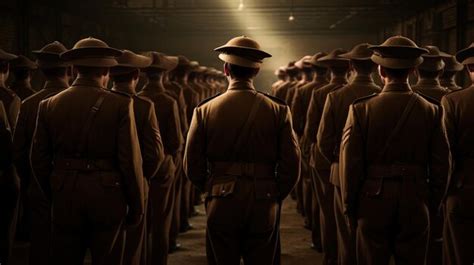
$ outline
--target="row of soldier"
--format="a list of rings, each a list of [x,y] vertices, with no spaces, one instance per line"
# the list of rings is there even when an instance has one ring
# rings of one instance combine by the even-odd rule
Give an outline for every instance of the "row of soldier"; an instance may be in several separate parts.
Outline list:
[[[419,47],[407,38],[396,36],[377,46],[365,43],[357,45],[350,51],[335,49],[328,54],[320,52],[312,56],[306,56],[277,70],[278,81],[273,84],[271,94],[287,102],[292,111],[294,128],[302,151],[302,175],[292,195],[297,201],[297,211],[305,217],[305,227],[312,231],[312,248],[324,254],[324,264],[387,264],[393,255],[396,264],[471,264],[474,260],[473,248],[474,230],[470,173],[472,139],[471,126],[474,113],[471,104],[472,88],[462,89],[456,82],[456,77],[466,67],[473,79],[474,44],[454,56],[440,51],[436,46]],[[412,87],[409,80],[417,78],[417,82]],[[441,121],[443,108],[445,118]],[[413,90],[417,96],[411,96]]]
[[[220,71],[202,66],[182,56],[169,56],[156,52],[148,52],[141,55],[112,48],[99,39],[88,38],[78,41],[70,51],[58,42],[53,42],[34,52],[36,63],[24,56],[17,56],[0,50],[0,125],[1,129],[0,208],[0,264],[9,264],[16,229],[20,240],[30,241],[29,264],[82,264],[86,247],[90,248],[93,264],[122,264],[147,264],[167,264],[167,254],[181,247],[177,241],[178,233],[191,229],[189,218],[197,214],[194,206],[202,202],[200,195],[183,174],[182,159],[185,139],[194,108],[201,101],[225,89],[225,78]],[[40,69],[46,81],[40,89],[33,88],[30,83],[32,73],[36,68]],[[117,174],[119,169],[128,173],[126,184]],[[15,78],[9,87],[6,83],[11,70]],[[67,105],[56,106],[55,98],[62,98]],[[61,128],[65,135],[56,135],[56,128]],[[145,80],[143,87],[136,86],[141,80]],[[76,172],[74,177],[67,173]],[[84,157],[95,159],[85,161]]]

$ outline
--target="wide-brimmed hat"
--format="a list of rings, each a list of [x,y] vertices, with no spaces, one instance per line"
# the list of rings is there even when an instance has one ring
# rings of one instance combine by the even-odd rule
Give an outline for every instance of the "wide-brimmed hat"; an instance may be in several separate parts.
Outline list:
[[[295,66],[300,69],[307,68],[311,68],[312,66],[310,62],[310,61],[312,57],[311,55],[307,55],[305,56],[304,56],[299,60],[295,63]]]
[[[274,74],[277,76],[281,75],[285,75],[286,73],[285,68],[286,67],[283,66],[279,67],[279,68],[275,70]]]
[[[57,41],[48,44],[39,50],[32,51],[36,58],[37,58],[36,62],[40,68],[53,68],[66,67],[70,66],[70,63],[63,61],[60,57],[61,54],[67,51],[67,48],[61,43]]]
[[[31,70],[37,69],[38,65],[34,62],[25,56],[21,55],[18,56],[18,57],[12,60],[11,59],[10,66],[13,69],[17,69],[19,68]]]
[[[428,52],[428,53],[422,55],[422,56],[424,60],[418,67],[418,69],[431,72],[436,72],[444,69],[445,65],[443,58],[448,56],[446,56],[443,52],[442,54],[437,46],[425,46],[424,48],[429,51]]]
[[[346,50],[339,48],[333,50],[328,54],[319,58],[318,63],[327,67],[344,67],[349,65],[349,59],[341,57],[341,55],[347,52]]]
[[[317,61],[328,54],[324,52],[317,52],[319,53],[314,54],[309,61],[310,64],[317,67],[326,67],[326,66]]]
[[[262,63],[264,58],[272,57],[270,56],[272,55],[260,49],[260,45],[254,40],[245,36],[239,36],[241,37],[236,37],[228,41],[225,45],[215,48],[214,51],[220,52],[219,57],[221,60],[228,63],[251,68],[259,68]]]
[[[299,69],[295,66],[296,61],[290,61],[286,67],[285,68],[285,72],[290,74],[294,74],[298,73]]]
[[[371,60],[371,56],[373,55],[373,51],[369,48],[371,45],[367,43],[362,43],[353,47],[351,51],[341,54],[340,57],[352,60]]]
[[[473,43],[468,47],[459,51],[456,55],[456,57],[457,61],[465,65],[470,64],[474,64],[474,43]]]
[[[419,65],[423,62],[422,54],[428,53],[429,52],[425,49],[418,47],[415,42],[405,37],[401,36],[392,36],[380,45],[373,45],[369,47],[374,53],[371,58],[373,62],[380,65],[384,67],[395,69],[401,69],[417,67]]]
[[[117,60],[118,64],[115,66],[111,68],[111,74],[113,75],[117,75],[126,74],[132,72],[137,69],[144,68],[150,66],[152,62],[152,58],[142,55],[140,55],[128,50],[123,50],[123,52],[121,56],[117,58]]]
[[[444,71],[447,72],[458,72],[463,70],[464,69],[464,65],[460,63],[456,60],[456,57],[448,53],[440,51],[443,56],[443,60],[445,64]]]
[[[0,61],[10,61],[17,58],[17,56],[13,54],[6,52],[2,49],[0,49]]]
[[[80,66],[97,67],[112,67],[118,65],[117,58],[122,55],[122,51],[114,48],[109,47],[104,41],[94,38],[90,37],[78,41],[71,50],[65,52],[61,54],[60,58],[71,63],[71,64]]]
[[[153,52],[145,52],[144,55],[145,55],[152,59],[152,63],[146,68],[156,68],[168,71],[172,70],[177,67],[179,62],[179,58],[176,56],[168,56],[162,53],[151,51]]]

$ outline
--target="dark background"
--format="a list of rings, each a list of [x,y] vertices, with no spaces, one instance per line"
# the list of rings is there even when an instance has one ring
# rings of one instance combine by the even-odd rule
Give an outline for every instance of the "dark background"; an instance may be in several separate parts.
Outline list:
[[[413,39],[420,45],[435,44],[444,51],[452,53],[469,45],[474,38],[474,1],[468,0],[450,1],[430,0],[364,0],[243,0],[244,8],[238,11],[240,0],[48,0],[0,0],[0,49],[31,56],[31,52],[54,40],[60,40],[70,49],[79,38],[91,36],[101,38],[114,47],[136,51],[155,50],[172,55],[182,54],[205,65],[222,69],[222,64],[212,50],[234,36],[247,35],[259,41],[264,49],[273,54],[273,58],[266,60],[257,82],[260,89],[265,91],[275,79],[272,72],[279,66],[306,55],[339,47],[349,49],[360,42],[379,43],[389,36],[400,34]],[[287,19],[292,12],[296,20],[291,22]]]

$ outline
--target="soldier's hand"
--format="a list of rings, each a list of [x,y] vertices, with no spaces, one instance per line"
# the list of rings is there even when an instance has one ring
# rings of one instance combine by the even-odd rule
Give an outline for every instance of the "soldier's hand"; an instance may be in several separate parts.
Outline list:
[[[143,218],[143,214],[137,214],[129,213],[126,218],[126,226],[129,227],[134,227],[139,225]]]

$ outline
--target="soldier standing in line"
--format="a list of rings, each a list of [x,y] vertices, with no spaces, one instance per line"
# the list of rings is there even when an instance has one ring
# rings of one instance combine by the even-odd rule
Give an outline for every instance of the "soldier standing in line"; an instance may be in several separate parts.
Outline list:
[[[426,49],[419,48],[412,40],[399,36],[388,38],[382,45],[369,47],[375,52],[371,59],[380,66],[379,70],[385,84],[381,93],[356,100],[349,108],[348,118],[343,133],[341,146],[340,167],[341,194],[344,212],[349,224],[357,226],[356,239],[357,264],[374,265],[388,265],[392,254],[396,264],[425,264],[429,233],[429,211],[438,211],[450,172],[450,156],[449,147],[442,121],[442,109],[411,90],[407,78],[423,60],[422,54],[427,53]]]
[[[151,181],[160,182],[165,182],[169,179],[162,180],[164,176],[166,178],[170,175],[160,176],[157,174],[164,159],[163,145],[154,105],[154,103],[148,99],[138,96],[135,89],[140,75],[140,68],[148,67],[152,62],[150,57],[139,55],[125,49],[122,55],[117,59],[118,65],[111,68],[111,75],[113,83],[112,91],[123,93],[133,99],[133,106],[138,137],[143,164],[143,177],[145,201],[145,212],[144,217],[138,226],[126,228],[126,242],[123,260],[123,264],[138,265],[147,265],[147,259],[146,253],[147,249],[147,232],[146,225],[148,213],[147,209],[149,194],[149,184]]]
[[[288,90],[286,101],[290,107],[291,110],[293,100],[297,90],[301,87],[308,83],[312,81],[313,77],[313,71],[310,63],[309,62],[311,58],[312,57],[308,55],[306,56],[305,56],[295,63],[295,65],[298,69],[300,78],[298,82]]]
[[[413,86],[413,91],[424,95],[432,98],[439,102],[440,102],[442,97],[449,92],[446,88],[441,86],[439,79],[443,71],[445,64],[443,58],[447,56],[442,54],[436,46],[426,46],[425,48],[430,52],[422,55],[423,59],[423,63],[418,66],[416,72],[419,79],[416,85]]]
[[[166,265],[170,246],[170,235],[175,202],[177,189],[180,182],[176,175],[176,164],[181,164],[181,152],[184,141],[181,130],[179,113],[177,101],[167,93],[163,82],[167,72],[175,68],[178,63],[178,57],[165,56],[163,53],[152,52],[147,54],[152,60],[151,65],[144,69],[147,77],[147,82],[139,94],[140,97],[144,97],[150,100],[154,103],[156,116],[158,120],[164,147],[165,159],[156,177],[151,180],[150,185],[148,225],[151,239],[148,256],[149,264],[159,264]]]
[[[105,90],[109,75],[109,68],[117,65],[116,58],[122,55],[121,51],[110,47],[103,41],[93,38],[86,38],[77,42],[72,49],[61,54],[60,58],[71,63],[77,69],[78,77],[71,87],[40,103],[31,154],[33,173],[51,204],[52,238],[52,265],[83,264],[86,248],[90,248],[93,264],[122,264],[124,241],[124,228],[140,224],[144,211],[144,200],[142,163],[131,97]]]
[[[300,171],[300,152],[292,128],[290,111],[283,101],[256,91],[251,81],[258,72],[263,59],[272,56],[261,50],[257,42],[247,37],[237,37],[230,40],[227,44],[214,49],[220,53],[219,58],[225,62],[224,68],[230,82],[227,92],[203,102],[195,110],[188,137],[184,163],[187,176],[199,190],[206,192],[207,226],[207,253],[208,263],[212,265],[228,265],[239,264],[242,257],[245,264],[274,264],[280,260],[280,254],[278,246],[279,238],[279,205],[290,192],[298,179]]]
[[[17,57],[0,49],[0,137],[1,145],[0,152],[1,156],[0,165],[0,253],[0,263],[8,264],[12,249],[16,227],[18,207],[18,203],[20,192],[20,184],[13,162],[13,153],[12,136],[21,102],[14,92],[7,88],[5,84],[9,74],[9,62]]]
[[[320,158],[319,150],[317,147],[317,134],[327,95],[331,92],[335,91],[345,86],[348,82],[347,78],[349,71],[349,59],[340,56],[347,52],[342,49],[336,49],[327,55],[318,59],[318,62],[328,67],[331,73],[331,80],[329,84],[313,91],[308,110],[304,135],[306,143],[311,145],[310,166],[316,170],[313,175],[316,193],[320,207],[321,237],[324,256],[324,264],[330,265],[337,264],[337,242],[336,223],[334,213],[334,189],[330,181],[331,164],[327,161]]]
[[[443,56],[443,60],[445,64],[444,70],[440,78],[440,82],[441,86],[445,87],[449,90],[451,91],[458,90],[462,88],[456,82],[456,78],[457,74],[461,72],[464,68],[464,65],[460,63],[456,60],[455,56],[445,53],[442,52]]]
[[[375,71],[377,66],[371,59],[372,52],[369,48],[369,44],[365,43],[355,46],[350,52],[339,55],[350,60],[351,68],[355,74],[350,84],[328,94],[322,115],[317,136],[317,146],[320,151],[316,160],[323,159],[331,164],[330,182],[334,187],[334,202],[335,218],[337,227],[338,259],[338,265],[350,265],[357,264],[356,259],[355,244],[356,246],[354,227],[348,227],[342,208],[339,174],[339,157],[340,141],[348,113],[349,107],[356,99],[380,92],[381,89],[375,84],[371,75]]]
[[[191,64],[192,67],[189,73],[188,78],[188,84],[198,95],[197,100],[198,98],[198,102],[200,102],[205,99],[204,94],[204,88],[199,85],[198,81],[198,77],[201,72],[205,70],[205,67],[199,65],[199,63],[195,61],[192,61]]]
[[[446,215],[443,234],[443,253],[445,265],[458,265],[471,264],[474,260],[474,252],[471,250],[474,243],[474,195],[473,191],[474,183],[473,173],[472,169],[473,165],[473,144],[472,139],[473,133],[472,122],[474,118],[474,108],[472,104],[474,98],[474,84],[468,88],[454,91],[445,96],[442,100],[442,105],[444,109],[444,124],[445,124],[453,158],[453,174],[451,179],[449,180],[445,200]],[[470,79],[474,83],[474,42],[469,47],[458,52],[455,58],[460,62],[466,66]]]
[[[285,71],[285,69],[284,67],[280,67],[276,70],[275,71],[275,76],[277,76],[278,80],[272,84],[270,95],[272,95],[274,96],[279,87],[285,83],[288,77]]]
[[[9,125],[12,133],[16,127],[17,120],[19,113],[21,105],[21,100],[15,93],[15,92],[8,88],[6,84],[10,71],[10,64],[12,60],[17,58],[17,56],[6,52],[0,49],[0,99],[3,103],[9,121]]]
[[[298,74],[298,70],[294,64],[296,63],[294,61],[289,63],[285,70],[288,77],[287,81],[280,86],[275,92],[274,96],[283,100],[287,99],[288,92],[290,89],[292,87],[298,82],[297,77]]]
[[[51,219],[50,204],[36,179],[32,177],[32,170],[30,162],[30,150],[32,143],[37,117],[39,103],[44,99],[53,96],[69,87],[69,83],[72,75],[70,63],[60,60],[60,54],[68,50],[59,42],[55,41],[44,46],[41,50],[33,51],[37,59],[37,63],[46,80],[43,88],[33,95],[24,100],[22,104],[14,136],[14,156],[16,168],[21,181],[21,189],[24,211],[23,218],[28,218],[25,228],[30,232],[30,248],[29,259],[30,265],[50,265]]]
[[[313,91],[318,89],[324,86],[328,83],[327,78],[327,68],[319,64],[316,60],[328,54],[320,52],[312,56],[311,60],[309,62],[312,66],[314,74],[313,80],[296,91],[294,99],[292,104],[293,120],[294,129],[299,139],[300,147],[302,151],[302,166],[303,192],[306,196],[310,195],[309,199],[311,203],[306,203],[305,206],[311,206],[311,209],[306,209],[308,218],[306,223],[311,227],[312,235],[312,242],[311,247],[318,252],[322,252],[321,239],[320,213],[319,204],[315,192],[313,179],[312,175],[315,171],[309,166],[310,146],[306,142],[303,136],[308,108]]]
[[[9,87],[19,96],[21,100],[23,100],[34,94],[36,91],[32,88],[31,83],[31,76],[33,70],[37,69],[37,64],[25,56],[19,54],[18,58],[11,61],[11,70],[15,79]]]

